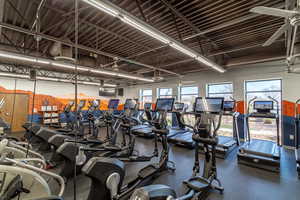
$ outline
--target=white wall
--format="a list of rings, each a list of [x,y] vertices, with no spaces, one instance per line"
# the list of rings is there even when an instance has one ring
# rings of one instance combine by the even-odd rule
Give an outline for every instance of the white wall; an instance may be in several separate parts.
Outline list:
[[[74,85],[70,83],[55,82],[49,81],[42,81],[38,80],[36,86],[36,94],[50,95],[54,97],[67,98],[72,98],[73,95],[74,97]],[[8,78],[0,77],[0,86],[3,87],[8,90],[14,90],[16,86],[16,90],[33,91],[34,86],[34,82],[29,80],[24,79],[20,79]],[[99,98],[99,88],[98,86],[86,85],[79,85],[78,88],[78,93],[81,93],[88,96],[89,97]]]
[[[283,100],[287,100],[293,102],[300,98],[300,92],[299,88],[300,84],[300,74],[292,74],[286,72],[286,67],[282,61],[280,62],[276,62],[261,64],[252,65],[237,67],[233,69],[229,70],[223,74],[211,71],[203,72],[190,75],[186,75],[182,80],[184,86],[184,82],[189,82],[193,81],[194,82],[185,85],[194,85],[199,87],[200,96],[206,96],[206,84],[213,83],[232,82],[234,86],[234,98],[237,100],[244,100],[244,84],[245,80],[253,80],[264,79],[281,78],[282,80]],[[179,78],[174,78],[161,83],[149,84],[134,86],[129,87],[125,88],[125,96],[129,98],[134,98],[138,97],[140,89],[144,89],[153,88],[153,102],[156,98],[156,88],[173,88],[173,95],[177,95],[177,87],[179,83]]]

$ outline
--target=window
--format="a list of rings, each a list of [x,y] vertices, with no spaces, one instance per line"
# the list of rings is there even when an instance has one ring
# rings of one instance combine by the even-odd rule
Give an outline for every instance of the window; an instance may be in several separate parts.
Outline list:
[[[180,99],[180,103],[181,102],[188,105],[188,109],[189,111],[193,110],[193,103],[195,102],[195,98],[199,96],[199,88],[195,86],[184,86],[179,88]],[[192,125],[194,125],[195,121],[194,115],[184,115],[185,124],[186,123]]]
[[[171,98],[172,96],[172,88],[158,88],[158,98]]]
[[[233,96],[233,84],[231,83],[223,83],[221,84],[208,84],[207,87],[207,97],[224,97],[226,101],[227,100],[230,100]]]
[[[183,86],[185,87],[180,87],[180,102],[187,104],[189,106],[189,110],[192,110],[193,108],[193,104],[195,100],[195,98],[199,96],[199,91],[198,87],[192,86]]]
[[[257,96],[257,100],[270,100],[269,97],[276,99],[279,103],[279,105],[274,104],[274,109],[275,110],[271,111],[276,113],[277,105],[279,110],[279,113],[281,113],[281,106],[282,84],[280,79],[273,80],[268,80],[246,81],[245,84],[245,97],[248,107],[248,101]],[[270,140],[276,142],[277,140],[276,125],[276,121],[272,119],[256,118],[250,118],[249,123],[250,133],[252,138],[267,140]],[[253,106],[250,106],[249,112],[252,112]]]
[[[207,87],[207,97],[224,97],[225,100],[231,100],[232,97],[233,99],[233,84],[231,83],[219,83],[217,84],[208,84]],[[231,116],[225,116],[225,114],[222,118],[221,126],[218,133],[220,135],[232,137],[233,135],[233,117]]]
[[[140,99],[143,105],[145,102],[152,102],[152,89],[141,89],[140,92]]]

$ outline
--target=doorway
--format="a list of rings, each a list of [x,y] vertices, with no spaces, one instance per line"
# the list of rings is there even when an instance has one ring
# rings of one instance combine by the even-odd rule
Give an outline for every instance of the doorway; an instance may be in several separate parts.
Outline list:
[[[11,128],[11,132],[19,132],[24,131],[23,127],[22,126],[27,120],[28,116],[28,112],[29,96],[26,94],[4,93],[0,93],[0,99],[4,99],[5,103],[4,103],[2,108],[1,109],[0,116],[3,120],[9,124]]]

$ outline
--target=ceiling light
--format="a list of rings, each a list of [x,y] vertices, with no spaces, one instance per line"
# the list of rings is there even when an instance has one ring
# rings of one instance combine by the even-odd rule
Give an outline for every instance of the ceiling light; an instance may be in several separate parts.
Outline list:
[[[120,18],[122,21],[141,31],[154,38],[166,44],[167,44],[171,42],[166,38],[165,37],[160,35],[160,34],[155,32],[149,28],[141,24],[127,16],[122,16],[124,17]]]
[[[29,78],[29,75],[21,74],[8,73],[4,72],[0,72],[0,76],[10,77],[15,78]]]
[[[114,9],[109,7],[104,4],[101,4],[100,2],[93,0],[82,0],[85,2],[101,10],[106,13],[115,17],[119,15],[119,12],[115,10]]]
[[[196,57],[195,59],[202,63],[207,65],[219,72],[222,73],[224,73],[226,70],[223,68],[215,64],[210,62],[209,60],[204,57],[200,56]]]
[[[171,42],[170,46],[179,51],[193,58],[196,58],[197,56],[198,55],[194,53],[182,46],[178,44],[172,43]]]

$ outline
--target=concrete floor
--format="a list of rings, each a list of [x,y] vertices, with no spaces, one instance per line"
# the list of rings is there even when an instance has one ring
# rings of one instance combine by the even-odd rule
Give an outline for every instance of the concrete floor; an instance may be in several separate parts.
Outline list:
[[[222,195],[216,192],[211,193],[208,199],[212,199],[216,200],[220,199],[229,200],[236,200],[240,199],[247,200],[259,200],[266,199],[279,200],[283,199],[292,200],[298,200],[300,197],[300,182],[297,178],[295,162],[293,151],[283,149],[281,159],[281,173],[278,174],[237,164],[236,155],[236,151],[232,152],[226,160],[217,159],[218,175],[225,189],[224,194]],[[176,162],[176,172],[167,172],[154,181],[154,184],[164,184],[168,185],[176,190],[178,195],[184,194],[185,189],[181,182],[187,179],[191,176],[194,159],[193,156],[194,151],[185,149],[180,147],[172,146],[170,153],[170,160]],[[90,185],[90,180],[81,175],[77,177],[77,200],[86,200]],[[138,138],[136,142],[136,147],[142,155],[146,152],[151,153],[153,149],[153,144],[152,140]],[[148,163],[131,163],[126,165],[126,180],[134,178],[138,170]],[[73,182],[71,181],[67,183],[67,188],[65,194],[65,199],[69,200],[73,199]],[[200,159],[203,159],[202,154]]]

